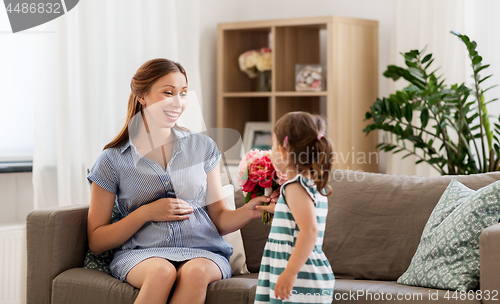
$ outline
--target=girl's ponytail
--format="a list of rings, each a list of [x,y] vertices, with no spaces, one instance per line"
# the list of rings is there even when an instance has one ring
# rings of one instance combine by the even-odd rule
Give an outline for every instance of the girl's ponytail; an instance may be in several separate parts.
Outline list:
[[[290,112],[278,120],[273,130],[277,140],[287,152],[290,160],[299,172],[309,172],[318,190],[322,195],[330,195],[332,191],[328,184],[333,164],[333,146],[331,141],[326,134],[327,127],[325,119],[318,115],[314,115],[306,112]],[[325,194],[321,192],[325,188]]]
[[[328,138],[322,133],[320,133],[317,138],[317,142],[315,144],[315,149],[317,152],[312,154],[311,169],[311,178],[314,182],[319,192],[323,195],[327,196],[331,194],[332,190],[330,185],[328,185],[332,164],[331,157],[333,154],[332,144],[329,138]],[[325,188],[325,195],[320,191]],[[326,190],[328,187],[328,191]]]

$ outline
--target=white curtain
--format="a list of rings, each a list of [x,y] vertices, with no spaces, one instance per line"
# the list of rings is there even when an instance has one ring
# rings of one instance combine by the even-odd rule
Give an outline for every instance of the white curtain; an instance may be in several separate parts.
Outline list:
[[[113,139],[124,126],[131,79],[137,69],[147,60],[162,57],[180,62],[187,71],[190,90],[195,90],[198,96],[202,96],[201,91],[199,65],[199,0],[150,0],[146,1],[132,0],[84,0],[65,15],[38,28],[49,33],[35,37],[37,52],[34,62],[36,84],[35,105],[35,145],[33,175],[35,198],[35,208],[90,203],[90,190],[86,178],[86,168],[90,169],[105,145]],[[196,110],[181,124],[196,131],[202,129],[201,105],[194,104],[187,107]]]
[[[491,86],[500,84],[500,19],[498,16],[500,12],[500,1],[496,0],[466,0],[465,5],[466,18],[465,27],[465,32],[472,40],[476,41],[478,45],[476,49],[483,59],[483,64],[490,64],[490,67],[480,73],[481,77],[493,74],[493,76],[481,84],[482,88],[485,89]],[[486,105],[490,115],[494,116],[495,121],[500,114],[500,101]],[[500,87],[497,87],[485,92],[485,100],[488,101],[496,98],[500,98]],[[472,73],[470,67],[468,67],[466,76],[469,83],[473,80],[469,77]]]
[[[494,75],[482,84],[483,89],[500,83],[500,58],[497,53],[500,48],[500,20],[497,15],[500,10],[500,0],[424,0],[416,1],[394,0],[394,9],[393,33],[391,49],[391,63],[404,67],[404,59],[399,53],[408,51],[412,49],[421,49],[427,45],[427,53],[433,53],[435,60],[433,67],[441,67],[439,74],[443,74],[447,84],[462,83],[472,84],[472,70],[464,44],[449,32],[454,30],[467,35],[478,44],[477,50],[483,58],[483,64],[491,64],[490,68],[481,73],[482,77],[492,74]],[[401,160],[402,154],[387,154],[387,173],[398,174],[414,174],[426,176],[435,176],[440,174],[426,163],[415,165],[416,158],[411,157]],[[500,113],[500,102],[495,102],[487,106],[490,115],[497,119]],[[495,88],[485,93],[486,101],[500,97],[500,88]],[[391,93],[408,85],[403,79],[395,83],[391,81],[390,89]]]

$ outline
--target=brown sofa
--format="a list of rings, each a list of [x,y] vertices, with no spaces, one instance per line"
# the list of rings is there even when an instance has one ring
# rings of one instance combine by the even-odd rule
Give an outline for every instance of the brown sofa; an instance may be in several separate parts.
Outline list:
[[[480,303],[480,300],[445,299],[446,291],[400,285],[394,281],[406,270],[419,243],[420,236],[429,216],[444,190],[453,177],[473,189],[478,189],[500,179],[500,172],[467,176],[449,176],[428,178],[416,176],[401,176],[380,174],[358,173],[338,170],[333,173],[331,183],[334,192],[329,198],[329,209],[323,249],[331,264],[336,277],[334,301],[345,303],[363,302],[382,303],[446,303],[461,302]],[[90,303],[94,304],[133,303],[139,290],[102,272],[81,268],[87,247],[86,224],[88,206],[75,206],[63,208],[36,210],[28,215],[27,222],[28,267],[27,290],[27,304]],[[252,274],[237,276],[209,284],[206,303],[253,303],[260,260],[269,229],[257,219],[242,229],[248,268]],[[484,230],[480,238],[481,290],[500,291],[500,223]],[[237,206],[242,204],[243,196],[236,194]],[[497,303],[498,300],[483,301],[485,303]]]

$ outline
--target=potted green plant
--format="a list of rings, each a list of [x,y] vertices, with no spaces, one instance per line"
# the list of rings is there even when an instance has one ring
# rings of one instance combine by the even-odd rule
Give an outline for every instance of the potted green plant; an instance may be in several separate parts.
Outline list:
[[[402,54],[405,59],[406,67],[389,65],[383,75],[394,80],[402,77],[409,82],[408,86],[387,97],[378,98],[365,116],[365,120],[372,120],[363,131],[367,134],[374,130],[384,130],[386,134],[382,142],[376,146],[379,150],[395,153],[406,153],[403,158],[413,155],[417,158],[416,164],[426,162],[443,175],[450,174],[470,174],[494,171],[499,170],[500,143],[498,137],[500,133],[499,117],[494,118],[488,115],[487,105],[499,99],[485,101],[484,93],[495,86],[484,89],[480,88],[484,81],[493,75],[480,77],[480,73],[490,66],[482,62],[482,58],[476,51],[477,44],[466,36],[455,32],[450,32],[460,38],[467,48],[473,72],[473,85],[470,87],[464,83],[447,86],[441,76],[436,75],[436,70],[431,71],[430,66],[434,60],[431,54],[425,54],[425,50],[415,50]]]

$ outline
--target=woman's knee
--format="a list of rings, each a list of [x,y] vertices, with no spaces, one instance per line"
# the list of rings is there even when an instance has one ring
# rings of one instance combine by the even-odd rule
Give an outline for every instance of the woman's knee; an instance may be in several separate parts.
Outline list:
[[[127,276],[127,281],[134,286],[140,289],[144,283],[148,281],[152,281],[161,282],[168,284],[173,284],[177,276],[177,270],[169,261],[162,258],[152,258],[145,260],[138,264],[131,270]]]
[[[177,280],[182,280],[190,282],[194,282],[207,285],[211,282],[216,280],[221,279],[221,275],[220,271],[218,267],[213,261],[206,259],[195,259],[187,262],[181,267],[177,273]]]
[[[171,281],[175,281],[177,275],[177,271],[175,267],[171,263],[166,260],[160,261],[162,260],[158,261],[148,269],[147,274],[147,278],[149,279],[150,278],[154,280],[165,281],[163,282]]]

